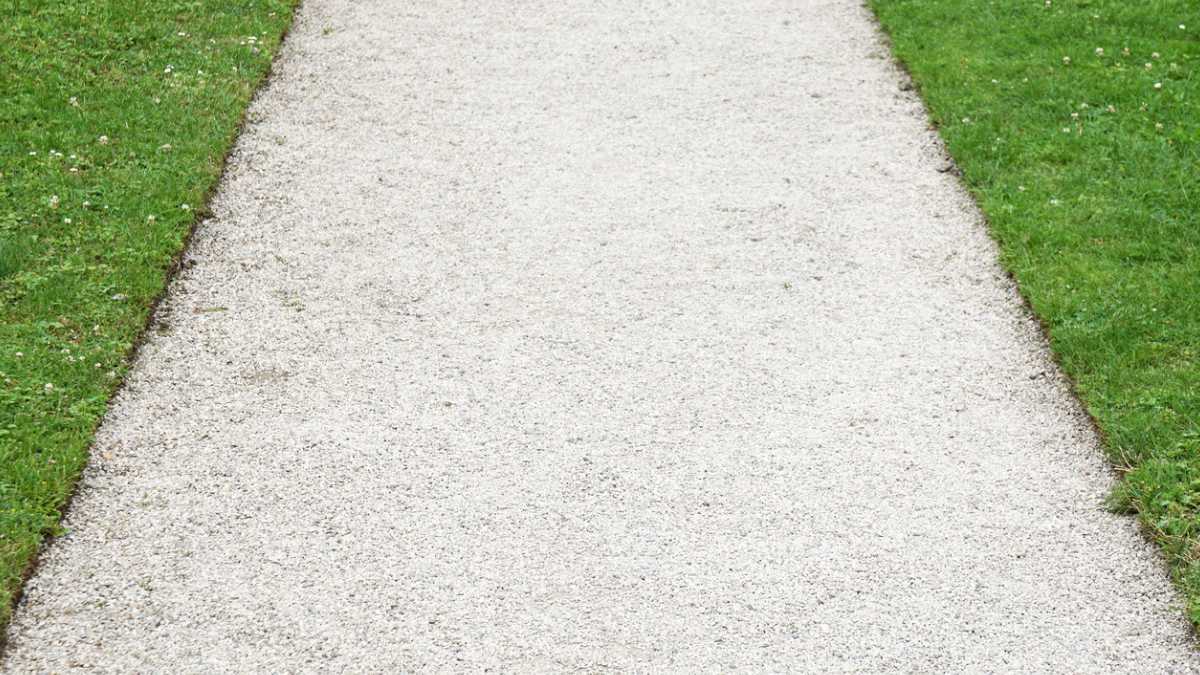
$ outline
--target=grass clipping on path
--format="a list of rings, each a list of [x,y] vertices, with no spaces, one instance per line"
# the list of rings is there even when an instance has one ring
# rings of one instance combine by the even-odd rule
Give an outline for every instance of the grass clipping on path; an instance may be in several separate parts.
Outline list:
[[[0,0],[0,179],[0,627],[8,617],[12,601],[44,534],[56,532],[62,507],[84,465],[93,434],[169,271],[219,174],[245,108],[266,72],[293,11],[294,0],[74,0],[67,2]]]
[[[986,214],[1006,265],[1048,330],[1053,349],[1106,438],[1111,460],[1125,476],[1112,501],[1137,513],[1162,546],[1186,597],[1192,622],[1200,623],[1200,84],[1200,12],[1194,0],[1032,0],[989,2],[982,0],[870,0],[900,59],[908,67],[968,185]]]

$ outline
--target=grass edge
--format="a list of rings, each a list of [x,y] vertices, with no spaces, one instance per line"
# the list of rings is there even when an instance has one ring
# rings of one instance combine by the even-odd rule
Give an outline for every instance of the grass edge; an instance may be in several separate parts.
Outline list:
[[[122,360],[125,369],[121,378],[111,389],[106,400],[104,413],[98,417],[90,432],[91,440],[87,443],[85,467],[72,479],[67,495],[60,505],[58,517],[60,524],[71,511],[84,473],[90,467],[96,434],[108,418],[113,401],[124,389],[129,375],[137,363],[149,333],[160,318],[159,312],[162,302],[171,292],[201,222],[212,216],[211,202],[225,181],[228,162],[248,124],[248,113],[277,74],[277,66],[284,51],[290,32],[305,4],[305,0],[295,0],[290,15],[279,36],[278,45],[267,67],[254,84],[254,91],[240,112],[229,143],[221,154],[217,174],[206,190],[177,250],[163,272],[163,286],[150,302],[144,322]],[[24,567],[7,606],[0,607],[0,667],[6,659],[11,621],[25,594],[25,586],[37,572],[46,551],[65,535],[44,534],[37,548]]]
[[[1181,612],[1190,627],[1190,636],[1193,648],[1200,649],[1200,598],[1193,602],[1182,583],[1182,571],[1177,569],[1159,540],[1162,535],[1143,516],[1144,511],[1135,502],[1121,512],[1111,508],[1113,499],[1125,481],[1125,474],[1115,460],[1111,441],[1087,405],[1076,381],[1063,366],[1059,353],[1054,349],[1049,325],[1035,310],[1020,281],[1001,256],[997,256],[995,262],[1019,297],[1022,313],[1037,326],[1038,340],[1055,368],[1055,377],[1069,394],[1073,404],[1086,420],[1100,447],[1102,459],[1114,481],[1102,506],[1108,511],[1133,520],[1142,539],[1153,548],[1158,565],[1170,580],[1177,593],[1171,604]],[[929,129],[936,132],[940,151],[951,166],[960,190],[968,197],[978,216],[978,222],[998,253],[1002,251],[1001,242],[997,239],[990,219],[979,200],[979,196],[964,183],[962,171],[944,139],[922,92],[921,82],[913,76],[907,63],[896,54],[892,36],[874,8],[876,0],[860,0],[860,5],[869,18],[877,41],[886,52],[888,61],[902,76],[902,84],[907,84],[918,100]]]

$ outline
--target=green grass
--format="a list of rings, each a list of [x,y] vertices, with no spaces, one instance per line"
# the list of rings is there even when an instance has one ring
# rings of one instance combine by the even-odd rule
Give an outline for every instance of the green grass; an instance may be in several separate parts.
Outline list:
[[[1049,333],[1053,349],[1106,438],[1110,458],[1125,476],[1112,501],[1121,508],[1135,511],[1164,550],[1188,602],[1190,619],[1200,624],[1200,75],[1200,6],[1193,0],[870,0],[901,60],[908,67],[968,185],[988,218],[1004,262]]]
[[[296,0],[0,0],[0,163],[0,628],[43,536],[56,531],[61,510],[85,462],[92,436],[170,269],[216,181],[246,105],[267,71]]]

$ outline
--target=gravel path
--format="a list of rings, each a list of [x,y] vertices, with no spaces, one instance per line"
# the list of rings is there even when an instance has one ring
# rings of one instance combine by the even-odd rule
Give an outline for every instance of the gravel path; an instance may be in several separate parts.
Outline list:
[[[12,626],[6,666],[17,673],[85,666],[117,671],[672,670],[956,670],[1183,671],[1196,667],[1189,635],[1161,562],[1132,522],[1101,508],[1111,479],[1098,446],[996,260],[978,215],[942,162],[937,141],[857,0],[678,3],[665,0],[495,3],[307,0],[271,84],[256,101],[221,191],[129,382],[106,422],[68,524],[71,534],[50,547]]]

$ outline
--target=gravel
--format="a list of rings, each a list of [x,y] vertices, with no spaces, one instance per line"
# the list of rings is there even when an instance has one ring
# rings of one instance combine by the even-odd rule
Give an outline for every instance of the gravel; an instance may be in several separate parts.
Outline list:
[[[1096,439],[1004,273],[978,213],[959,185],[913,91],[906,92],[868,13],[857,1],[418,3],[306,0],[270,84],[257,98],[220,190],[127,383],[102,427],[64,536],[49,547],[12,624],[5,666],[15,673],[87,666],[104,671],[512,670],[843,671],[1001,670],[1094,672],[1195,670],[1197,653],[1161,560],[1130,520],[1102,508],[1112,479]]]

